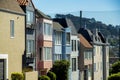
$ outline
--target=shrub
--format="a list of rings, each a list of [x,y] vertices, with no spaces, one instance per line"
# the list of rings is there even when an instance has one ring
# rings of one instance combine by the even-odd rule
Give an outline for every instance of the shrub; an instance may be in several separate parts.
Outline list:
[[[18,73],[16,72],[11,74],[11,79],[14,80],[24,80],[24,77],[23,73]]]
[[[108,80],[120,80],[120,73],[115,73],[117,74],[113,74],[108,77]]]
[[[40,80],[50,80],[50,78],[48,76],[44,75],[41,76],[37,79]]]
[[[56,74],[53,72],[49,71],[47,74],[47,76],[49,76],[51,80],[56,80]]]
[[[112,65],[112,68],[110,72],[112,74],[120,72],[120,61],[116,62]]]
[[[30,66],[26,66],[28,67],[24,67],[22,71],[24,73],[25,72],[29,72],[33,71],[33,68]]]
[[[55,61],[55,64],[54,62],[52,70],[56,75],[57,76],[56,80],[68,80],[68,75],[69,65],[70,67],[69,61],[63,60],[59,61]]]

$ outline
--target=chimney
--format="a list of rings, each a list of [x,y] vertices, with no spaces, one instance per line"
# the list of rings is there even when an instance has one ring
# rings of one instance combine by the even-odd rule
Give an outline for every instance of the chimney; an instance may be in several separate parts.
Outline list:
[[[82,28],[82,11],[80,11],[80,28]]]

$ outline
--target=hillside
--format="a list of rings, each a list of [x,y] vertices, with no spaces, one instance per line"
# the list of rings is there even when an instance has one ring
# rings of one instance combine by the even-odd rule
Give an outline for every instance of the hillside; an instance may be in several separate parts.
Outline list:
[[[91,18],[82,18],[82,27],[85,27],[91,30],[95,29],[96,28],[100,30],[103,34],[104,36],[111,37],[118,37],[118,29],[120,26],[114,26],[111,24],[107,25],[100,21],[97,21],[93,18],[89,19]],[[67,18],[71,19],[73,23],[77,29],[80,27],[80,17],[69,14],[65,15],[61,14],[56,14],[56,18]]]

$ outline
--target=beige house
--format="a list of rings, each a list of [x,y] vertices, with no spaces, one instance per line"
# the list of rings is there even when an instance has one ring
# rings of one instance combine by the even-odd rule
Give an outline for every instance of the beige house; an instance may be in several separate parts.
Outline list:
[[[92,62],[92,66],[93,64],[92,69],[93,67],[92,72],[92,80],[107,80],[107,79],[109,75],[109,43],[108,43],[106,38],[103,36],[101,32],[96,29],[95,29],[92,31],[88,30],[90,29],[81,28],[79,32],[82,34],[93,47],[93,56],[92,60],[93,58]]]
[[[0,80],[4,80],[8,79],[11,80],[11,73],[14,72],[22,72],[22,55],[24,54],[25,42],[25,28],[24,13],[17,2],[15,1],[17,0],[0,0]]]

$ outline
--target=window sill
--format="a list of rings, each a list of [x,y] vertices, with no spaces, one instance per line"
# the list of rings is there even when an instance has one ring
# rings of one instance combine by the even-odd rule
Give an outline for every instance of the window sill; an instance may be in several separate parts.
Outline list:
[[[14,37],[9,37],[12,39],[14,39]]]
[[[57,46],[61,46],[63,44],[54,44]]]

